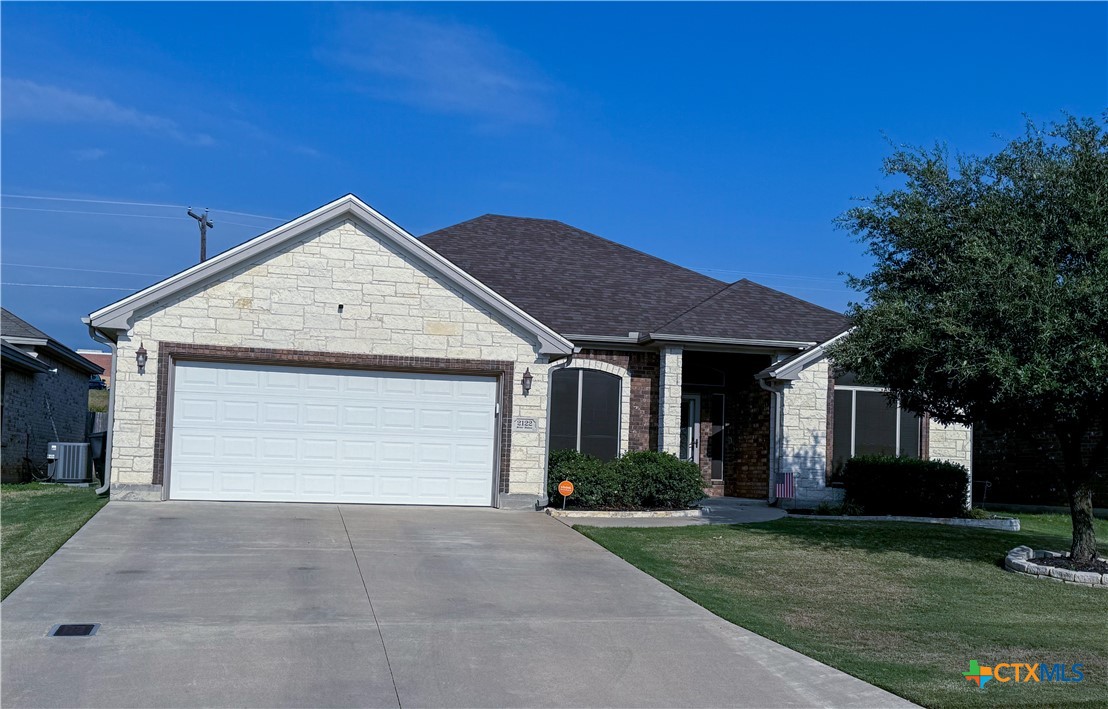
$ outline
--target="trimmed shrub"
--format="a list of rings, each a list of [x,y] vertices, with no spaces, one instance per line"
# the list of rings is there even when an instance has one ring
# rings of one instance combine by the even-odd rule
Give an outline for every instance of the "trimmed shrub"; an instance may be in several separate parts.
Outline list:
[[[691,507],[704,496],[702,478],[698,467],[693,463],[680,460],[673,455],[646,451],[632,452],[608,462],[572,450],[563,450],[550,453],[548,472],[548,495],[551,505],[561,507],[563,500],[556,488],[561,481],[568,480],[574,484],[574,494],[565,500],[566,506],[587,509],[630,510],[639,509],[679,509]]]
[[[548,495],[551,505],[562,506],[562,497],[557,490],[558,484],[564,480],[568,480],[574,484],[574,492],[566,501],[567,506],[573,506],[600,509],[608,509],[619,505],[622,495],[613,469],[611,465],[595,457],[569,450],[551,452],[548,470]]]
[[[704,483],[700,469],[694,462],[681,460],[672,454],[649,451],[635,451],[626,454],[612,463],[618,477],[626,486],[628,499],[634,506],[655,509],[687,509],[704,497]]]
[[[969,473],[964,466],[951,463],[890,456],[859,456],[848,460],[844,468],[845,504],[858,506],[864,515],[891,515],[937,517],[966,517],[969,513],[968,504]]]

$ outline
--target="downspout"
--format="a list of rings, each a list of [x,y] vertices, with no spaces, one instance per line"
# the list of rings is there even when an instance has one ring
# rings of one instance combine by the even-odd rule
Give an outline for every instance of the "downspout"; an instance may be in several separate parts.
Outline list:
[[[770,419],[770,429],[771,435],[769,455],[770,478],[767,493],[767,499],[772,503],[778,501],[775,494],[776,488],[775,483],[780,477],[780,467],[783,447],[782,430],[783,392],[780,384],[768,384],[765,379],[756,379],[760,387],[771,394]]]
[[[104,484],[95,491],[97,495],[104,495],[108,493],[111,483],[112,444],[114,432],[114,420],[115,398],[117,382],[117,343],[107,338],[97,329],[90,324],[89,332],[92,339],[108,346],[111,354],[111,366],[106,439],[105,443]]]

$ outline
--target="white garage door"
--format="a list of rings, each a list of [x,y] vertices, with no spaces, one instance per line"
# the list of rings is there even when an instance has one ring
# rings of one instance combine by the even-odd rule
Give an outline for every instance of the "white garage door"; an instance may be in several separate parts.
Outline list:
[[[182,362],[175,367],[169,474],[170,498],[187,500],[280,501],[490,506],[493,498],[496,379],[476,376],[356,371],[292,367]]]

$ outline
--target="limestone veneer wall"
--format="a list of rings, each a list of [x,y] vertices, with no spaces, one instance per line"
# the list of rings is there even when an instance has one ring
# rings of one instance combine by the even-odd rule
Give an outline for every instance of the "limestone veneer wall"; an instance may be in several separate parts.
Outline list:
[[[119,339],[112,459],[113,479],[122,484],[150,484],[153,480],[158,349],[161,342],[384,355],[514,361],[517,380],[528,367],[535,379],[529,395],[523,396],[518,381],[504,383],[512,389],[513,416],[535,418],[536,432],[512,432],[509,492],[540,495],[543,487],[546,452],[548,365],[534,336],[505,321],[443,279],[425,265],[379,239],[365,225],[350,219],[328,225],[277,251],[227,273],[216,282],[200,286],[137,315],[131,330]],[[137,372],[134,353],[142,343],[150,356],[144,372]]]

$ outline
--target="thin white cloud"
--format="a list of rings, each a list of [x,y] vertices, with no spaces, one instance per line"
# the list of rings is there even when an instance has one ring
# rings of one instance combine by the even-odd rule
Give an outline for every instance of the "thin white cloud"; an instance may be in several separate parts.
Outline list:
[[[380,98],[410,105],[433,112],[467,116],[491,123],[542,123],[550,118],[549,96],[552,86],[525,56],[505,45],[489,32],[481,28],[397,12],[373,12],[346,15],[334,46],[324,49],[323,54],[339,65],[357,72],[360,88]]]
[[[172,119],[146,113],[121,105],[110,99],[24,79],[4,78],[2,90],[4,120],[21,120],[56,123],[95,123],[133,128],[155,134],[160,134],[189,145],[208,146],[214,145],[215,141],[210,135],[185,131]]]
[[[74,151],[73,155],[77,160],[84,161],[93,161],[98,160],[104,157],[108,154],[107,150],[100,148],[85,148]]]

